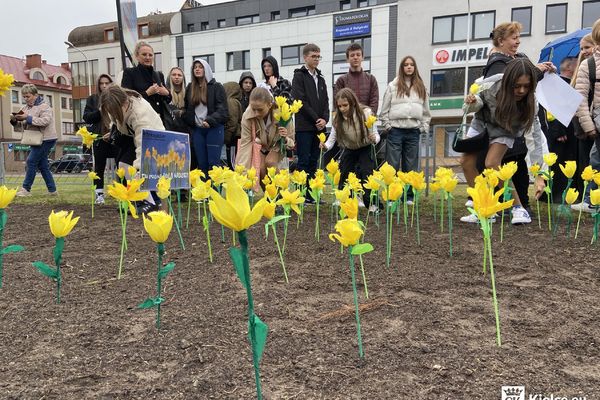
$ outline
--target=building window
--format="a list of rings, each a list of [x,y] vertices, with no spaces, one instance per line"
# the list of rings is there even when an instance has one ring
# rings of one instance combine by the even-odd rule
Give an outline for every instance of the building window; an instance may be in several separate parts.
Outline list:
[[[45,95],[44,97],[46,101],[50,107],[53,107],[53,99],[52,95]]]
[[[83,119],[83,111],[85,110],[86,100],[87,99],[75,99],[73,101],[74,117],[76,121],[82,121]]]
[[[96,83],[98,78],[99,72],[99,62],[96,58],[95,60],[91,60],[89,61],[91,72],[91,81],[92,85]]]
[[[260,22],[260,18],[258,14],[254,15],[238,17],[236,19],[236,25],[240,26],[241,25],[246,25]]]
[[[244,50],[246,51],[229,52],[226,54],[227,60],[227,70],[230,71],[244,69],[250,69],[250,50]]]
[[[310,15],[314,15],[316,12],[315,6],[308,6],[306,7],[297,8],[291,9],[289,11],[289,18],[293,18],[302,17]]]
[[[227,54],[226,52],[227,70],[228,71],[232,71],[235,69],[234,56],[234,52],[228,52]]]
[[[183,70],[184,68],[184,58],[182,57],[178,57],[177,60],[177,66]]]
[[[592,1],[583,1],[582,20],[582,28],[587,28],[592,27],[595,21],[600,18],[600,1],[596,0]]]
[[[66,79],[62,76],[58,76],[57,79],[57,84],[62,85],[67,85],[67,83]]]
[[[191,24],[187,24],[187,32],[194,32],[195,28],[194,24],[192,22]]]
[[[262,51],[262,55],[263,59],[271,55],[271,48],[263,48]]]
[[[532,7],[523,7],[521,8],[512,8],[512,14],[511,20],[520,23],[523,27],[521,32],[521,36],[531,36],[532,11]]]
[[[162,53],[160,52],[156,52],[158,53],[154,53],[154,69],[156,69],[158,71],[162,71]]]
[[[44,81],[44,76],[41,72],[37,71],[35,71],[32,76],[31,79],[36,80]]]
[[[208,54],[206,55],[201,55],[193,56],[193,60],[200,59],[202,59],[206,61],[214,72],[215,68],[215,58],[214,54]]]
[[[73,110],[73,100],[72,98],[68,98],[69,108],[69,110]]]
[[[226,26],[226,20],[224,19],[219,19],[217,22],[218,29],[219,28],[225,28]]]
[[[115,59],[113,58],[107,58],[107,74],[114,78],[115,76]]]
[[[271,12],[271,21],[280,20],[281,16],[280,11],[275,11]]]
[[[363,49],[363,59],[369,59],[371,54],[371,37],[365,37],[363,38],[348,39],[342,40],[338,40],[334,42],[334,50],[333,61],[346,61],[346,50],[351,43],[356,43],[360,44]]]
[[[18,104],[19,102],[19,91],[15,90],[12,90],[11,93],[11,100],[13,104]]]
[[[453,96],[462,96],[464,92],[464,68],[451,68],[453,69],[431,70],[431,88],[430,92],[432,97]],[[469,85],[479,77],[483,75],[483,66],[469,67]]]
[[[375,0],[359,0],[358,3],[358,7],[362,7],[373,6],[377,5],[377,1]]]
[[[68,98],[65,97],[61,97],[61,109],[68,109]]]
[[[87,86],[87,72],[86,68],[87,64],[84,60],[79,62],[75,62],[71,63],[72,82],[73,86]]]
[[[434,17],[433,22],[433,43],[446,43],[464,41],[467,39],[467,29],[468,27],[467,14],[439,17]],[[472,14],[471,39],[489,39],[489,33],[493,30],[495,23],[495,11],[487,11]]]
[[[62,122],[62,133],[66,135],[73,135],[74,131],[74,126],[73,122]]]
[[[144,24],[138,25],[138,33],[139,37],[148,37],[149,35],[149,26],[147,22],[146,24]]]
[[[351,1],[349,0],[342,0],[344,1],[340,1],[340,10],[350,10],[351,8]]]
[[[248,50],[244,51],[242,51],[242,69],[250,69],[250,51]]]
[[[302,50],[305,44],[281,47],[281,54],[282,66],[285,66],[302,64],[301,58]]]
[[[110,28],[112,29],[108,29],[104,30],[104,41],[107,42],[111,42],[115,40],[114,33],[114,29]]]
[[[205,31],[209,29],[209,22],[207,21],[203,22],[201,22],[200,25],[200,29],[201,31]]]
[[[546,28],[545,33],[548,34],[559,33],[563,33],[567,31],[567,3],[557,4],[547,5],[546,10]]]

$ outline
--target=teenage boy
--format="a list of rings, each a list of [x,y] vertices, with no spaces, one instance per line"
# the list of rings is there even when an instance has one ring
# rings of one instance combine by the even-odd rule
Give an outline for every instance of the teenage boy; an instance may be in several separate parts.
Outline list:
[[[318,134],[325,131],[325,127],[329,119],[329,102],[326,83],[321,71],[317,68],[321,59],[319,46],[312,44],[306,44],[303,49],[303,56],[305,64],[300,68],[295,70],[292,83],[292,97],[302,101],[303,105],[299,112],[295,115],[296,145],[298,160],[297,169],[307,173],[309,179],[314,177],[320,153]]]
[[[346,59],[349,65],[349,72],[339,77],[335,83],[334,90],[334,99],[336,92],[345,87],[352,89],[356,95],[360,103],[369,107],[372,111],[373,115],[377,115],[379,96],[378,85],[374,76],[362,70],[362,63],[364,59],[363,50],[360,44],[356,43],[351,43],[346,50]]]

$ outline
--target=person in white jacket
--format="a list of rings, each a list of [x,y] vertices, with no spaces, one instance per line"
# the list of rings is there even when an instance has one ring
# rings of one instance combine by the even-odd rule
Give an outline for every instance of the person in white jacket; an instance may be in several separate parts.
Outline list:
[[[419,169],[418,160],[420,134],[428,131],[431,118],[429,106],[429,97],[422,79],[419,74],[415,59],[411,56],[406,56],[401,61],[397,77],[389,83],[384,94],[380,116],[380,120],[384,128],[388,133],[386,143],[386,161],[395,168],[404,172],[415,171]]]

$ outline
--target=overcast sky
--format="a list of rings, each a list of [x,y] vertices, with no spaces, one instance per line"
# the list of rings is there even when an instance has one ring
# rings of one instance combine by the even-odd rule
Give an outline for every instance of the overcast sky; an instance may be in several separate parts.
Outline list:
[[[0,14],[0,54],[18,57],[23,57],[27,54],[38,53],[51,64],[59,65],[67,60],[67,47],[64,43],[67,39],[70,31],[79,26],[92,25],[116,20],[116,0],[0,0],[2,7]],[[153,11],[170,12],[179,10],[185,0],[136,0],[137,12],[138,17],[147,15]],[[205,5],[225,2],[222,0],[200,0]]]

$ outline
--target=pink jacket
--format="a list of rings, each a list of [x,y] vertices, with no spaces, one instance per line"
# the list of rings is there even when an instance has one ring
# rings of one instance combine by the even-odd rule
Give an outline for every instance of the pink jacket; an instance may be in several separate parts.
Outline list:
[[[43,134],[43,141],[57,139],[54,116],[52,108],[45,102],[43,102],[40,96],[33,106],[26,106],[21,109],[28,116],[26,120],[14,124],[15,128],[15,132],[21,132],[24,130],[40,130]]]
[[[577,75],[575,88],[584,98],[578,109],[576,114],[579,119],[580,125],[585,133],[595,132],[595,128],[590,109],[588,106],[588,94],[590,86],[588,64],[585,60],[580,65]],[[595,82],[595,88],[592,109],[600,106],[600,82]],[[596,50],[593,54],[596,65],[596,76],[600,78],[600,51]]]

